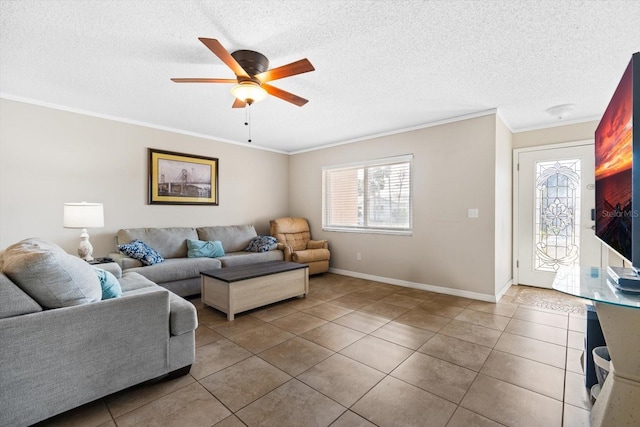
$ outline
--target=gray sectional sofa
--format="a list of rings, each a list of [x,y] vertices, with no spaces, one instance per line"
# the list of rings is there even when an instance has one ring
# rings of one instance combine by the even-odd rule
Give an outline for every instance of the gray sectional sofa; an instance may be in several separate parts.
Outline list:
[[[26,426],[148,380],[166,375],[175,376],[188,373],[195,358],[195,330],[197,326],[196,310],[192,304],[133,271],[123,273],[116,263],[100,265],[113,274],[123,294],[119,297],[103,300],[100,280],[92,266],[79,258],[68,254],[52,243],[36,239],[28,239],[6,249],[0,256],[0,386],[0,426]]]
[[[149,228],[132,228],[118,230],[116,237],[116,246],[129,243],[137,239],[142,241],[159,253],[166,260],[157,264],[145,266],[139,261],[120,253],[108,254],[127,272],[135,272],[183,297],[199,294],[201,287],[200,272],[215,269],[284,259],[283,250],[275,249],[265,252],[246,252],[245,250],[253,238],[258,236],[253,225],[231,225],[229,226]],[[187,239],[205,241],[221,241],[225,255],[217,258],[187,258]]]

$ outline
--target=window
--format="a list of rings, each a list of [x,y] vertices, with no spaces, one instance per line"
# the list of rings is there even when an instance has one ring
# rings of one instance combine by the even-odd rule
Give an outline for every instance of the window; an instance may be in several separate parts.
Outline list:
[[[410,234],[412,229],[412,164],[413,154],[345,165],[324,167],[322,172],[323,186],[322,192],[323,202],[323,230],[334,231],[370,232]]]

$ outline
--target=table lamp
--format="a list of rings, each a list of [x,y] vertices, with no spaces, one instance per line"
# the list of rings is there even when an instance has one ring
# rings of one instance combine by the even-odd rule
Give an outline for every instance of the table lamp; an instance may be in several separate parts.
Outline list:
[[[104,223],[103,204],[99,203],[91,203],[83,202],[79,203],[64,203],[63,228],[74,228],[83,229],[80,236],[81,240],[78,249],[78,255],[86,261],[93,261],[92,254],[93,248],[89,240],[89,235],[86,228],[99,227],[103,227]]]

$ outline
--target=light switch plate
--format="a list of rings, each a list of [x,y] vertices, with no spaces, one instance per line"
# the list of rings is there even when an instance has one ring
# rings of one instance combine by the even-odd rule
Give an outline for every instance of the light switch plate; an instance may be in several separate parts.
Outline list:
[[[471,209],[468,209],[468,218],[479,218],[479,209],[475,208]]]

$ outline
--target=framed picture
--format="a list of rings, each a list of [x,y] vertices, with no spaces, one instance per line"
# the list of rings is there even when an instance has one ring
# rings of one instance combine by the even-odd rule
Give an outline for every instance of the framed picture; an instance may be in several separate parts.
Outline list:
[[[214,158],[159,150],[149,148],[149,204],[174,204],[197,205],[218,205],[218,159]]]

